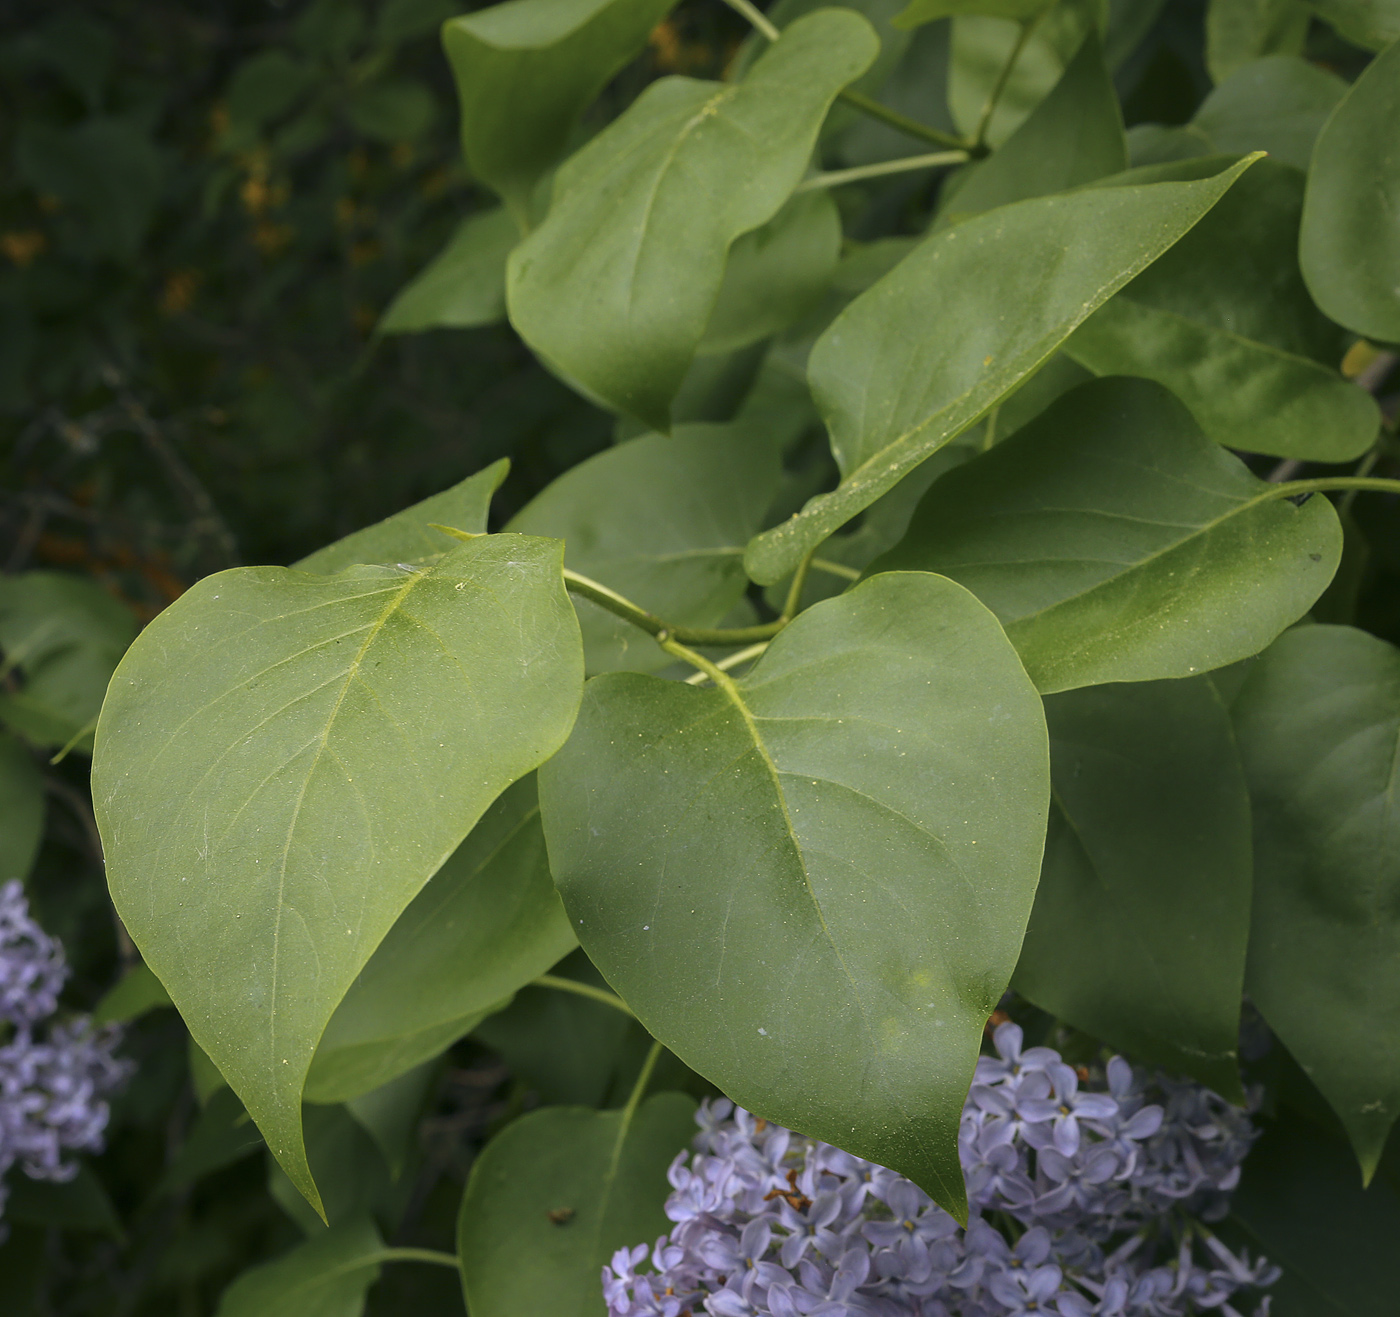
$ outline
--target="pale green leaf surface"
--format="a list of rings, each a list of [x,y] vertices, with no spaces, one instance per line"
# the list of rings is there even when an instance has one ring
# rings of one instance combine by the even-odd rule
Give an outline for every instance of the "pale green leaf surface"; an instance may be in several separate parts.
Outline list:
[[[0,883],[26,879],[37,854],[43,832],[45,812],[45,796],[42,776],[30,752],[20,741],[0,731]]]
[[[1332,25],[1346,38],[1363,47],[1379,50],[1400,38],[1400,0],[1306,0],[1308,7],[1320,17]]]
[[[540,774],[541,804],[553,871],[580,943],[654,1036],[744,1107],[909,1175],[954,1213],[966,1211],[955,1134],[986,1017],[1010,977],[1031,904],[1044,836],[1048,759],[1041,704],[994,618],[958,585],[921,572],[881,575],[798,615],[741,681],[711,690],[641,675],[609,674],[589,682],[575,734]]]
[[[512,1123],[485,1147],[473,1166],[458,1218],[458,1245],[466,1300],[474,1317],[606,1317],[599,1275],[616,1249],[655,1239],[671,1227],[662,1209],[667,1193],[666,1167],[695,1135],[695,1101],[683,1094],[668,1092],[654,1095],[632,1111],[596,1111],[574,1107],[550,1107],[530,1113]]]
[[[509,530],[564,539],[566,566],[597,580],[675,625],[716,626],[739,603],[747,583],[743,568],[743,547],[759,528],[780,484],[779,457],[771,445],[756,438],[747,427],[698,424],[677,427],[672,436],[645,435],[597,454],[559,477],[511,520]],[[645,633],[585,599],[576,601],[589,671],[619,669],[659,670],[673,662]]]
[[[375,1225],[367,1218],[330,1229],[271,1262],[242,1273],[222,1295],[215,1317],[360,1317],[368,1289],[380,1276],[378,1260],[384,1246]]]
[[[1046,693],[1105,682],[1185,677],[1255,654],[1307,610],[1330,581],[1341,554],[1341,530],[1331,503],[1315,497],[1300,507],[1272,495],[1268,485],[1203,435],[1181,403],[1151,381],[1111,378],[1092,381],[1064,395],[1022,431],[938,481],[920,505],[905,539],[869,571],[912,569],[942,572],[974,592],[1000,619],[1037,686]]]
[[[1316,302],[1332,319],[1359,334],[1386,342],[1400,342],[1400,131],[1400,45],[1399,41],[1376,57],[1338,105],[1316,142],[1303,212],[1300,251],[1303,275]]]
[[[1208,215],[1177,244],[1087,320],[1065,344],[1067,353],[1099,375],[1139,375],[1159,381],[1184,401],[1207,434],[1223,446],[1332,464],[1355,459],[1372,446],[1381,420],[1374,399],[1337,371],[1344,345],[1337,330],[1313,305],[1298,269],[1296,254],[1304,186],[1304,176],[1290,167],[1263,160],[1250,169]]]
[[[1400,758],[1400,652],[1386,642],[1349,627],[1315,625],[1296,629],[1281,637],[1252,668],[1232,711],[1255,807],[1255,879],[1247,990],[1263,1015],[1339,1116],[1369,1179],[1400,1107],[1400,820],[1395,801],[1396,765]]]
[[[623,114],[559,168],[550,215],[510,256],[507,301],[512,322],[526,341],[564,377],[578,381],[590,395],[663,431],[669,428],[670,406],[699,343],[721,287],[727,251],[736,238],[772,219],[804,173],[823,118],[837,93],[869,66],[879,47],[870,23],[850,9],[824,9],[800,18],[758,58],[742,83],[726,84],[673,77],[652,83]]]
[[[381,334],[416,332],[434,328],[469,328],[497,323],[505,319],[505,271],[508,254],[519,240],[519,229],[508,211],[500,207],[464,219],[444,249],[396,295],[376,326]]]
[[[491,498],[509,473],[509,459],[503,458],[463,481],[373,525],[354,532],[293,564],[299,570],[328,576],[356,564],[364,563],[423,567],[454,547],[459,542],[433,527],[439,524],[477,535],[485,531]]]
[[[1101,41],[1092,30],[1052,91],[989,158],[969,168],[941,209],[940,218],[953,221],[1025,199],[1061,192],[1124,170],[1127,166],[1126,144],[1118,99],[1104,62]]]
[[[842,236],[840,215],[829,191],[814,190],[792,197],[769,223],[738,238],[730,248],[723,281],[698,351],[705,353],[733,351],[770,336],[803,318],[819,304],[833,277],[841,254]]]
[[[1295,56],[1275,55],[1248,64],[1240,68],[1208,94],[1193,118],[1191,127],[1210,141],[1206,149],[1235,155],[1263,149],[1279,162],[1307,171],[1315,141],[1328,117],[1347,90],[1347,84],[1335,74]]]
[[[502,195],[522,223],[527,220],[533,186],[563,154],[580,115],[619,70],[644,48],[648,34],[675,0],[508,0],[449,20],[443,27],[443,46],[456,81],[461,112],[461,138],[466,161],[472,172]]]
[[[393,925],[340,1003],[322,1036],[306,1084],[308,1101],[344,1101],[381,1086],[439,1052],[475,1027],[488,1011],[546,970],[576,945],[548,869],[534,780],[532,775],[507,788]]]
[[[1037,198],[1005,207],[935,233],[838,316],[818,341],[809,360],[809,381],[827,424],[843,479],[835,491],[814,497],[795,517],[756,538],[746,551],[745,566],[752,578],[765,585],[791,572],[805,552],[870,504],[1039,367],[1088,315],[1164,252],[1208,212],[1250,162],[1242,162],[1209,179],[1116,187],[1093,187],[1064,196]]]
[[[1050,696],[1045,702],[1051,749],[1052,799],[1044,865],[1014,984],[1034,1004],[1138,1060],[1192,1076],[1229,1099],[1243,1102],[1235,1057],[1250,919],[1251,819],[1248,793],[1227,710],[1205,677],[1146,683],[1114,683]]]
[[[1303,52],[1310,17],[1308,9],[1302,0],[1210,0],[1206,14],[1206,64],[1213,82],[1220,84],[1248,64],[1263,57],[1275,55],[1299,56]]]
[[[317,1202],[302,1148],[299,1101],[312,1054],[331,1015],[390,927],[501,791],[549,757],[568,734],[579,698],[582,663],[576,620],[563,589],[559,543],[503,534],[462,543],[425,571],[365,566],[329,578],[281,568],[237,568],[202,580],[146,629],[124,659],[100,721],[92,787],[114,901],[144,958],[167,988],[195,1038],[239,1094],[300,1190]]]
[[[1001,145],[1055,85],[1090,30],[1104,31],[1107,7],[1103,0],[1060,0],[1035,21],[996,100],[995,109],[986,127],[986,141],[994,146]],[[948,90],[949,110],[959,133],[972,136],[979,127],[987,102],[996,90],[1023,30],[1021,23],[985,14],[965,14],[953,18]]]

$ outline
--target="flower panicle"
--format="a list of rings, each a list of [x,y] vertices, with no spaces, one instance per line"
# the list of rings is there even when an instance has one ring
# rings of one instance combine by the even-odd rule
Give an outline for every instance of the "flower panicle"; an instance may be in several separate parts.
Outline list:
[[[995,1056],[980,1058],[961,1120],[959,1144],[971,1214],[965,1230],[913,1183],[892,1171],[764,1121],[722,1099],[701,1104],[694,1150],[674,1159],[666,1210],[675,1227],[653,1245],[620,1249],[602,1275],[610,1317],[1017,1317],[1031,1313],[1073,1317],[1179,1317],[1206,1310],[1241,1317],[1234,1303],[1247,1291],[1263,1291],[1279,1274],[1268,1263],[1232,1253],[1205,1224],[1223,1216],[1256,1132],[1248,1115],[1198,1084],[1147,1073],[1114,1056],[1092,1085],[1050,1047],[1025,1048],[1021,1029],[1008,1021],[995,1030]],[[1266,1317],[1270,1300],[1261,1295],[1254,1313]]]

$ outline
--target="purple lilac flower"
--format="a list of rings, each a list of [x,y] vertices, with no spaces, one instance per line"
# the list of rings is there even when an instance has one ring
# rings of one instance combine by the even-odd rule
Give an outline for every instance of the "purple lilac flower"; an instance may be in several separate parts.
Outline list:
[[[1223,1215],[1255,1133],[1248,1115],[1199,1085],[1137,1070],[1117,1056],[1088,1081],[1049,1047],[1024,1049],[1021,1029],[1005,1022],[995,1031],[996,1056],[980,1058],[962,1118],[959,1147],[969,1192],[970,1220],[965,1230],[909,1180],[843,1151],[762,1121],[722,1099],[702,1104],[694,1154],[681,1153],[671,1167],[667,1214],[677,1224],[653,1246],[618,1250],[602,1279],[610,1317],[1152,1317],[1178,1317],[1206,1311],[1241,1317],[1236,1301],[1273,1283],[1278,1269],[1230,1251],[1203,1223]],[[1268,1317],[1269,1299],[1262,1295],[1253,1312]]]
[[[31,1178],[63,1182],[77,1173],[77,1163],[64,1159],[67,1153],[100,1151],[110,1111],[106,1099],[128,1078],[133,1064],[113,1056],[122,1034],[115,1025],[95,1030],[83,1016],[68,1023],[46,1023],[57,1009],[58,996],[69,974],[60,944],[43,932],[30,916],[22,885],[14,880],[0,887],[0,1019],[10,1026],[8,1039],[0,1046],[0,1178],[17,1163]],[[5,1190],[0,1182],[0,1213],[4,1206]]]

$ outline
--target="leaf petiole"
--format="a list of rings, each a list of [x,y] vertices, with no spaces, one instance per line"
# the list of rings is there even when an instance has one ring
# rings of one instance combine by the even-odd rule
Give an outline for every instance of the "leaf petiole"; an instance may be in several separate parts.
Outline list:
[[[409,1247],[394,1247],[380,1250],[355,1260],[356,1267],[394,1261],[414,1261],[447,1267],[457,1270],[461,1266],[457,1255],[430,1249]]]
[[[620,997],[613,993],[589,984],[559,976],[544,974],[532,981],[534,986],[550,988],[571,993],[604,1003],[634,1019],[635,1014]]]
[[[989,129],[991,120],[1018,61],[1031,35],[1044,13],[1048,8],[1023,24],[1006,62],[1002,68],[983,108],[974,136],[973,150],[983,150],[986,146],[986,135]]]
[[[598,582],[565,568],[563,573],[565,584],[569,591],[588,599],[656,638],[665,633],[686,643],[706,645],[743,645],[770,639],[784,627],[788,619],[782,618],[770,623],[743,628],[698,628],[672,625]]]
[[[793,192],[798,193],[835,187],[871,178],[875,178],[963,163],[970,158],[966,150],[959,149],[928,154],[816,174],[800,182]]]

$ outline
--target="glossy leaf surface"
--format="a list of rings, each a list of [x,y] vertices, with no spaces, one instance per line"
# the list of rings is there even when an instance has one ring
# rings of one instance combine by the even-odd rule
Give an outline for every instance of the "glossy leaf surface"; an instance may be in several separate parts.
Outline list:
[[[905,540],[869,570],[913,569],[942,572],[969,588],[998,616],[1040,690],[1049,692],[1113,681],[1145,681],[1200,673],[1255,653],[1307,610],[1330,581],[1341,552],[1341,529],[1330,503],[1316,497],[1300,507],[1277,497],[1238,460],[1206,439],[1179,401],[1152,382],[1114,378],[1090,382],[1063,396],[1021,432],[939,480],[920,504]]]
[[[1054,88],[991,157],[971,168],[943,209],[940,218],[957,219],[1025,199],[1057,193],[1119,172],[1128,167],[1121,112],[1097,34],[1091,32]]]
[[[507,257],[521,235],[515,221],[506,209],[493,209],[464,219],[442,252],[398,293],[377,324],[378,333],[408,333],[434,328],[468,328],[496,323],[505,319],[505,274]]]
[[[393,925],[335,1011],[320,1042],[307,1080],[306,1097],[312,1101],[343,1101],[382,1086],[469,1032],[490,1009],[545,971],[577,945],[549,874],[533,776],[527,777],[503,793]]]
[[[443,46],[456,81],[461,111],[461,139],[470,171],[502,195],[522,222],[527,218],[531,193],[538,179],[563,155],[577,119],[614,75],[644,47],[648,33],[670,8],[674,0],[511,0],[448,20],[443,29]]]
[[[43,831],[45,812],[44,788],[42,776],[29,750],[16,739],[0,731],[0,883],[26,878],[37,854]]]
[[[678,427],[672,436],[646,435],[598,454],[558,478],[510,521],[509,530],[564,539],[566,566],[600,581],[674,625],[717,626],[740,600],[747,583],[742,564],[743,547],[760,527],[780,484],[778,453],[744,428],[698,424]],[[589,671],[665,668],[673,661],[648,635],[585,599],[576,599]]]
[[[123,662],[99,726],[93,790],[114,901],[146,961],[166,986],[195,1038],[240,1095],[299,1189],[316,1202],[302,1148],[299,1102],[307,1069],[326,1022],[390,927],[500,792],[552,754],[568,733],[577,705],[582,666],[577,627],[560,575],[560,544],[521,536],[485,536],[453,549],[425,571],[359,566],[331,578],[278,568],[239,569],[203,579],[145,630]]]
[[[1050,696],[1046,701],[1052,764],[1052,805],[1042,874],[1014,982],[1018,991],[1057,1017],[1141,1061],[1193,1076],[1223,1095],[1243,1101],[1235,1057],[1250,919],[1251,821],[1249,798],[1227,711],[1206,678],[1146,683],[1116,683]]]
[[[377,1260],[384,1248],[376,1227],[365,1219],[328,1230],[274,1261],[245,1272],[223,1294],[215,1317],[360,1317],[368,1289],[379,1278],[380,1270]]]
[[[827,423],[843,480],[835,491],[815,497],[795,517],[754,540],[745,555],[751,577],[766,585],[792,570],[805,552],[870,504],[1042,364],[1088,315],[1180,238],[1218,201],[1244,167],[1243,162],[1207,180],[1089,189],[1064,196],[1033,199],[971,219],[931,236],[844,311],[819,339],[811,354],[808,378]]]
[[[693,1138],[695,1101],[679,1093],[660,1093],[630,1111],[599,1112],[577,1107],[552,1107],[530,1113],[511,1123],[477,1158],[462,1203],[457,1232],[465,1296],[474,1317],[605,1317],[599,1274],[617,1248],[656,1238],[671,1227],[661,1208],[668,1191],[666,1168]]]
[[[1394,129],[1400,118],[1400,44],[1398,40],[1367,67],[1331,116],[1318,139],[1309,176],[1300,243],[1301,266],[1309,289],[1323,311],[1350,330],[1383,341],[1400,341],[1400,191],[1400,136]]]
[[[1248,171],[1203,221],[1089,319],[1065,345],[1069,355],[1098,374],[1135,374],[1158,380],[1185,402],[1208,435],[1223,445],[1278,456],[1337,463],[1361,456],[1373,443],[1381,420],[1373,398],[1338,373],[1343,346],[1337,330],[1313,307],[1295,260],[1305,180],[1296,170],[1263,159]]]
[[[457,540],[432,527],[442,525],[474,534],[484,533],[491,499],[509,472],[509,459],[501,459],[456,485],[368,527],[358,530],[296,562],[296,569],[328,576],[356,564],[405,565],[416,569],[432,562],[458,544]]]
[[[580,943],[654,1036],[748,1109],[910,1175],[953,1211],[965,1210],[954,1136],[984,1023],[1011,973],[1033,893],[1044,833],[1048,757],[1040,703],[999,627],[977,601],[953,583],[921,573],[881,575],[800,614],[741,681],[713,690],[643,676],[611,674],[589,682],[576,733],[540,774],[542,810],[553,870]]]
[[[1341,1118],[1367,1177],[1373,1172],[1400,1106],[1400,821],[1394,797],[1395,766],[1400,750],[1400,652],[1383,641],[1348,627],[1310,626],[1287,632],[1254,665],[1232,709],[1254,803],[1256,868],[1247,989],[1266,1019]]]
[[[651,84],[621,116],[559,168],[550,215],[510,258],[507,295],[512,322],[525,340],[558,370],[610,406],[663,431],[670,427],[670,405],[700,342],[722,284],[726,256],[734,239],[772,219],[802,176],[826,111],[839,91],[868,67],[879,49],[870,23],[850,9],[823,9],[795,21],[736,85],[670,77]]]

